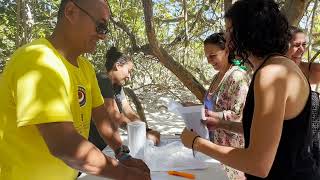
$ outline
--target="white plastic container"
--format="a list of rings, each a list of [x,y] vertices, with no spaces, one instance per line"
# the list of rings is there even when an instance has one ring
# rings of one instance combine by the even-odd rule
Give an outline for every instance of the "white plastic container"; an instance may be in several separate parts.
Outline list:
[[[128,146],[130,150],[130,155],[133,157],[137,158],[142,159],[144,155],[144,148],[146,141],[146,125],[144,122],[140,121],[135,121],[127,124],[128,134]]]

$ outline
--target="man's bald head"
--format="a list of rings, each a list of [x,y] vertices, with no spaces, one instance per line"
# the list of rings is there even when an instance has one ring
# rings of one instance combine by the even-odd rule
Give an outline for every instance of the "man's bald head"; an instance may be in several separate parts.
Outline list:
[[[55,29],[55,34],[59,34],[63,36],[68,41],[70,46],[81,54],[86,53],[92,53],[95,51],[98,40],[104,40],[108,31],[107,24],[110,16],[110,12],[106,0],[62,0],[59,11],[59,16],[56,28]]]
[[[108,8],[106,0],[61,0],[60,7],[59,5],[58,17],[58,21],[64,17],[64,11],[66,6],[68,2],[72,2],[72,1],[76,3],[87,10],[88,10],[94,13],[95,9],[103,7],[107,8],[107,9],[110,14],[109,8]]]

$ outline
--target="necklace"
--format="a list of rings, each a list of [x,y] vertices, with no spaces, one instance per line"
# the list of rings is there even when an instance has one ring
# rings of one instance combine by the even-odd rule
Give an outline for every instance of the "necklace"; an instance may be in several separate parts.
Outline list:
[[[223,74],[220,72],[218,72],[218,73],[213,80],[210,86],[208,91],[208,95],[212,96],[219,87],[221,83],[225,77],[225,76],[227,73],[233,66],[230,63],[229,67],[225,73]],[[216,84],[216,88],[215,86]]]

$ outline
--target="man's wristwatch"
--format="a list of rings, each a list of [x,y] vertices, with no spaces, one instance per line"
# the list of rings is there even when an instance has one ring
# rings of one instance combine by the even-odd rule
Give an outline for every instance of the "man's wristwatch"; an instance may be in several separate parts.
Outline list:
[[[116,160],[117,159],[120,161],[125,160],[131,158],[130,154],[129,156],[130,151],[128,147],[126,145],[122,145],[114,151],[115,153]]]

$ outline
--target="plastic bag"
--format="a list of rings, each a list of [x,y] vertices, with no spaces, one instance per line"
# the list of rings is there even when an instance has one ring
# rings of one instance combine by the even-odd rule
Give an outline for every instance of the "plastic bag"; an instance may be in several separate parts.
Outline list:
[[[185,148],[182,143],[178,141],[176,142],[172,142],[168,144],[161,146],[162,147],[153,146],[153,144],[148,141],[145,147],[144,154],[144,162],[147,164],[151,171],[164,171],[175,170],[198,169],[204,169],[208,168],[207,164],[204,161],[204,157],[200,157],[200,153],[198,153],[199,157],[194,158],[192,154],[192,150]]]

